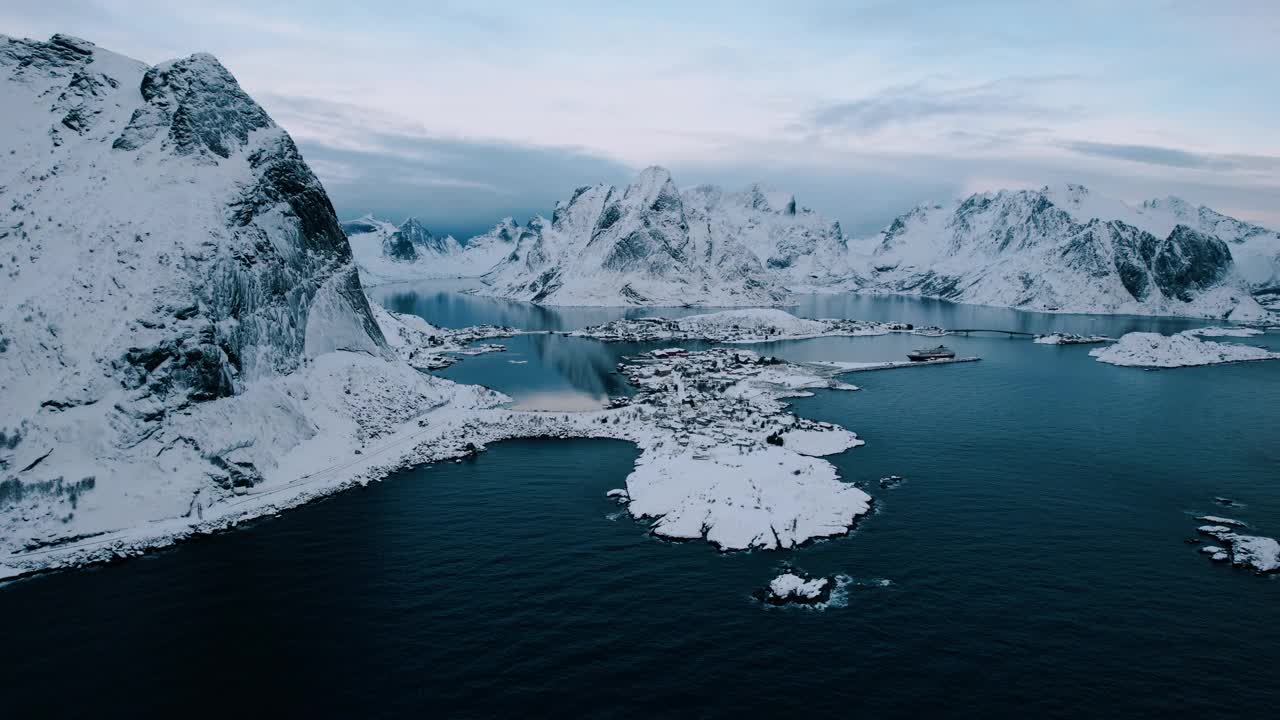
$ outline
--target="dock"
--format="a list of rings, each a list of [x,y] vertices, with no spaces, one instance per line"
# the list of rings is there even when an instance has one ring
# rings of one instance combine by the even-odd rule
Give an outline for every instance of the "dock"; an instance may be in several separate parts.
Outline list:
[[[864,363],[858,362],[816,361],[807,364],[830,370],[835,370],[837,374],[895,369],[909,367],[920,367],[962,363],[969,363],[979,361],[981,357],[966,357],[960,358],[920,361],[902,361],[868,362]]]
[[[988,329],[972,328],[970,329],[956,329],[948,330],[946,334],[955,335],[970,335],[976,333],[986,333],[1007,335],[1011,337],[1037,337],[1036,333],[1020,331],[995,329]]]

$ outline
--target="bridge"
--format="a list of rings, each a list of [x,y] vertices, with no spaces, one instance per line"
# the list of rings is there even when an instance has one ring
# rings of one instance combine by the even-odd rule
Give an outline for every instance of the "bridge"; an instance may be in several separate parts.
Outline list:
[[[985,329],[971,328],[969,329],[955,329],[947,330],[948,334],[961,335],[969,335],[975,333],[982,333],[1003,334],[1012,337],[1034,337],[1038,334],[1021,331],[994,329]]]

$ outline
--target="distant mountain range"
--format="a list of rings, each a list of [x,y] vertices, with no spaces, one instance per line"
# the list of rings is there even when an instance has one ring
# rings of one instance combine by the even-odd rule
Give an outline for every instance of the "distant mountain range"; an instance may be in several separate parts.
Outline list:
[[[354,256],[366,285],[371,285],[430,278],[475,277],[488,272],[509,253],[526,230],[511,218],[506,218],[484,234],[460,242],[450,235],[438,236],[433,234],[415,218],[409,218],[399,225],[367,215],[359,219],[343,222],[342,226],[349,238]]]
[[[644,171],[627,188],[599,185],[578,188],[569,200],[558,203],[551,219],[535,217],[522,227],[509,218],[485,234],[458,244],[456,249],[434,249],[412,257],[395,249],[395,227],[367,217],[350,223],[353,249],[367,279],[377,283],[391,278],[420,277],[483,276],[487,294],[554,305],[778,305],[789,300],[788,288],[814,288],[845,280],[849,275],[847,244],[839,225],[797,204],[793,196],[754,185],[733,194],[707,184],[679,191],[666,170],[655,166]]]
[[[1280,301],[1280,234],[1172,197],[1132,205],[1097,195],[1078,185],[975,194],[950,203],[922,205],[904,214],[875,236],[847,240],[837,223],[798,205],[793,195],[753,185],[738,193],[707,185],[678,190],[666,169],[646,169],[625,189],[602,185],[579,187],[569,200],[558,203],[551,221],[538,216],[522,227],[509,218],[484,235],[464,242],[435,238],[367,218],[351,223],[353,247],[367,281],[450,276],[482,277],[486,294],[555,305],[772,305],[788,303],[791,292],[832,291],[911,294],[963,302],[1045,311],[1176,315],[1254,320],[1267,316],[1261,302]]]
[[[922,205],[901,216],[882,232],[855,245],[853,265],[864,269],[858,288],[863,291],[906,293],[970,303],[1069,312],[1156,314],[1256,320],[1266,313],[1252,295],[1273,289],[1280,266],[1280,235],[1174,198],[1133,206],[1096,195],[1078,184],[1063,187],[975,194],[950,204]]]

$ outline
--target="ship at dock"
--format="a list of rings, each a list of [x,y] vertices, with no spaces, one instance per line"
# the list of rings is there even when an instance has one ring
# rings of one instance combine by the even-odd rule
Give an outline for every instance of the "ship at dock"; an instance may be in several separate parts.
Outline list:
[[[939,345],[931,348],[917,349],[909,352],[907,356],[910,361],[915,362],[922,362],[938,360],[949,360],[955,358],[955,352],[943,345]]]

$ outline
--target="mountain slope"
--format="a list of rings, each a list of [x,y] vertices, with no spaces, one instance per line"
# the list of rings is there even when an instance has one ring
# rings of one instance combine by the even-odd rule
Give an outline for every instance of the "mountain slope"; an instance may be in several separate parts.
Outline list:
[[[572,305],[692,305],[731,306],[780,304],[787,300],[787,286],[806,287],[841,281],[849,274],[845,241],[838,224],[829,222],[806,208],[798,208],[793,197],[753,186],[743,193],[726,193],[714,186],[701,186],[679,191],[665,169],[651,166],[626,188],[598,185],[579,188],[567,202],[558,203],[551,221],[532,220],[513,251],[485,277],[489,294],[547,304]]]
[[[1266,312],[1255,302],[1227,243],[1202,229],[1145,214],[1119,202],[1095,196],[1079,185],[1062,188],[977,194],[952,204],[921,206],[899,217],[888,228],[856,249],[866,270],[863,290],[919,294],[962,302],[1060,311],[1181,315],[1249,320],[1262,318]]]
[[[210,55],[196,55],[152,67],[58,34],[47,42],[0,38],[0,248],[0,397],[0,546],[34,545],[199,511],[257,486],[286,480],[291,451],[316,438],[324,442],[311,458],[346,457],[371,435],[449,398],[450,389],[394,362],[362,289],[347,241],[328,198],[290,139]],[[352,382],[370,389],[366,395],[350,396]],[[396,401],[366,399],[386,392]]]
[[[852,271],[847,261],[848,247],[839,224],[797,204],[795,196],[754,184],[740,192],[726,192],[714,185],[703,185],[681,191],[685,204],[699,223],[706,223],[711,238],[730,239],[750,250],[768,271],[790,290],[815,288],[846,281]]]

